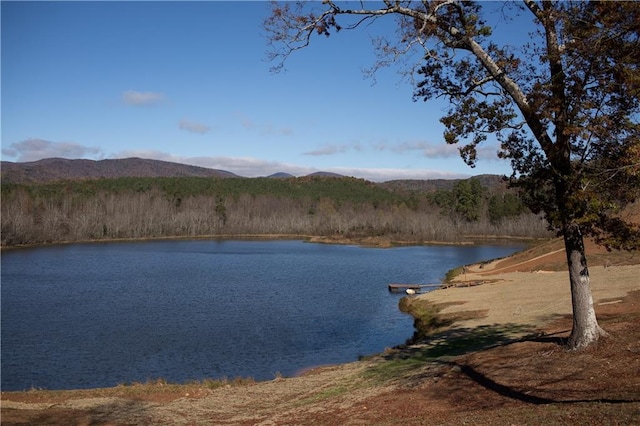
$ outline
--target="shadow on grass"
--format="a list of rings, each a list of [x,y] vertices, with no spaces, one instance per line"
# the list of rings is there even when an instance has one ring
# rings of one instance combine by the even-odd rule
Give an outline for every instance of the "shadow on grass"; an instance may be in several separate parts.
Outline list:
[[[566,344],[566,338],[559,336],[566,331],[550,334],[541,334],[532,327],[518,324],[506,324],[502,325],[486,325],[473,328],[454,328],[435,334],[420,344],[407,347],[400,347],[382,355],[382,360],[365,372],[365,376],[373,380],[384,381],[401,381],[407,386],[418,384],[429,378],[440,378],[453,371],[466,377],[486,389],[502,396],[530,404],[538,404],[596,402],[615,404],[622,403],[638,402],[638,399],[617,399],[605,398],[587,399],[577,398],[569,400],[548,398],[533,395],[530,388],[525,392],[514,387],[502,384],[463,361],[458,357],[474,352],[481,351],[518,342],[552,343],[561,347]]]
[[[524,335],[527,339],[537,337],[532,327],[519,324],[504,324],[500,325],[484,325],[472,328],[457,327],[446,330],[432,335],[419,344],[401,350],[395,354],[389,354],[386,359],[410,357],[416,357],[426,360],[436,358],[461,355],[496,346],[500,346],[522,340]]]
[[[76,425],[103,425],[126,424],[151,424],[149,405],[142,401],[118,399],[118,400],[82,407],[68,407],[63,404],[57,404],[45,410],[2,410],[2,425]]]
[[[454,367],[458,367],[463,374],[484,388],[505,397],[526,403],[538,405],[549,404],[559,404],[582,403],[595,402],[613,404],[620,404],[638,402],[638,400],[632,399],[609,399],[605,398],[585,399],[559,400],[535,396],[529,393],[520,391],[512,387],[500,384],[486,375],[478,371],[471,366],[454,362],[446,363]]]
[[[408,376],[415,376],[416,369],[429,365],[436,367],[441,365],[454,357],[484,349],[520,341],[523,335],[534,338],[534,328],[517,324],[506,324],[504,325],[486,325],[473,328],[452,328],[432,335],[418,344],[397,348],[383,354],[382,361],[375,365],[365,373],[368,378],[383,381],[404,378]],[[425,377],[431,373],[427,371]]]

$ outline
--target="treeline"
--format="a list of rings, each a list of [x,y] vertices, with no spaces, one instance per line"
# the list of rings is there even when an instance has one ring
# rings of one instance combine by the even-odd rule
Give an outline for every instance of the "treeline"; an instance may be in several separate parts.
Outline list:
[[[470,235],[533,237],[548,236],[544,222],[538,217],[526,212],[514,194],[484,187],[472,179],[458,182],[453,190],[430,193],[415,191],[394,191],[361,179],[312,177],[280,179],[260,178],[127,178],[69,181],[45,184],[2,184],[2,246],[65,241],[136,238],[289,234],[294,235],[336,236],[347,238],[382,236],[409,242],[440,241],[456,242]]]
[[[504,219],[515,217],[525,213],[527,209],[514,192],[502,191],[492,191],[488,188],[481,185],[480,181],[474,178],[456,182],[451,190],[437,190],[429,198],[442,209],[443,213],[448,215],[455,221],[475,222],[485,218],[493,224],[500,224]]]

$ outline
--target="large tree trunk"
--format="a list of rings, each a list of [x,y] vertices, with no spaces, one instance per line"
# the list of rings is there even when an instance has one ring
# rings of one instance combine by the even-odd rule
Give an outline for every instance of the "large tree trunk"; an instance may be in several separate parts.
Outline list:
[[[583,237],[577,224],[570,224],[564,227],[563,233],[571,286],[573,317],[573,328],[567,345],[573,349],[583,348],[596,341],[602,336],[607,334],[599,327],[594,310],[584,244]]]

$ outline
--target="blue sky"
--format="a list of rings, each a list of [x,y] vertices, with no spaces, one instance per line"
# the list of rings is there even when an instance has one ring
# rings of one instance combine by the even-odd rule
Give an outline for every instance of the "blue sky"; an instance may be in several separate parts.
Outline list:
[[[439,120],[445,104],[412,102],[412,87],[393,69],[382,70],[375,81],[365,78],[362,70],[372,65],[375,59],[370,36],[393,30],[393,21],[380,21],[362,31],[342,32],[329,38],[317,37],[307,49],[295,53],[286,63],[287,71],[274,75],[266,58],[267,44],[261,25],[269,10],[268,2],[10,2],[1,2],[2,36],[2,160],[23,162],[52,157],[99,159],[137,157],[165,160],[230,171],[247,178],[285,172],[299,176],[323,170],[377,181],[400,179],[457,178],[487,173],[510,174],[509,164],[496,158],[496,147],[487,143],[475,170],[465,165],[454,147],[445,145]]]

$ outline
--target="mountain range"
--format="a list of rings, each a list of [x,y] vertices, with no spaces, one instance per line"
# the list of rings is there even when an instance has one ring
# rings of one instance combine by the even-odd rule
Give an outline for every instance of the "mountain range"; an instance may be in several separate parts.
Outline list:
[[[2,183],[45,183],[63,180],[110,178],[127,177],[204,177],[237,178],[243,177],[228,171],[201,167],[159,160],[136,158],[112,159],[96,160],[80,159],[48,158],[32,162],[16,162],[2,161],[0,170]],[[383,185],[399,189],[406,189],[422,191],[431,191],[439,189],[449,189],[457,180],[434,179],[432,180],[396,180],[387,182]],[[482,185],[492,187],[500,184],[502,178],[497,175],[481,175],[476,177],[481,180]],[[336,177],[343,177],[338,174],[327,172],[317,172],[307,176]],[[265,177],[270,178],[293,178],[291,174],[280,172]]]

